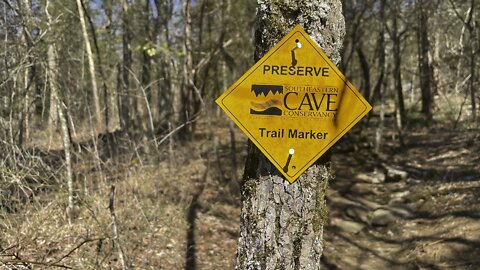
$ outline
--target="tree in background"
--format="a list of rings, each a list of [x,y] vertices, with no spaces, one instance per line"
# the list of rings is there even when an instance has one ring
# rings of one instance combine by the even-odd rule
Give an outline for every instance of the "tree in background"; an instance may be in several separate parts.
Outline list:
[[[90,77],[91,85],[91,90],[93,98],[94,110],[94,116],[96,124],[97,129],[103,128],[102,114],[101,112],[99,92],[97,87],[96,76],[96,70],[89,38],[86,25],[84,13],[82,0],[77,0],[76,2],[80,21],[81,29],[85,47],[85,51],[87,56],[88,64],[88,68]]]
[[[430,51],[429,28],[428,19],[432,14],[432,6],[430,1],[416,1],[416,7],[418,15],[417,35],[418,43],[418,55],[420,87],[421,91],[422,108],[421,110],[427,123],[431,123],[432,117],[433,97],[435,90],[434,72],[433,67],[431,49]]]
[[[70,222],[74,217],[74,203],[73,178],[72,165],[71,144],[72,144],[67,122],[68,122],[66,112],[67,108],[60,95],[58,84],[58,79],[57,50],[55,41],[51,40],[48,45],[47,54],[47,79],[51,94],[51,100],[54,113],[59,115],[54,117],[59,119],[61,132],[63,141],[63,146],[65,155],[66,179],[68,190],[68,201],[67,212]],[[49,1],[47,0],[45,7],[45,12],[47,16],[47,26],[49,31],[51,32],[52,17],[49,10]]]
[[[480,47],[479,42],[480,36],[478,28],[478,19],[476,19],[476,7],[478,7],[478,3],[474,0],[467,1],[467,10],[465,15],[463,16],[461,12],[457,8],[457,6],[453,0],[449,0],[453,11],[457,18],[462,24],[460,42],[460,55],[463,56],[465,46],[470,54],[467,62],[469,66],[469,91],[470,95],[471,107],[472,120],[475,125],[478,122],[477,117],[478,114],[477,109],[477,97],[476,90],[477,78],[476,74],[477,70],[477,55],[480,51]],[[464,46],[463,44],[463,38],[465,31],[467,29],[469,36],[469,40],[468,45]],[[460,67],[460,60],[459,65]]]

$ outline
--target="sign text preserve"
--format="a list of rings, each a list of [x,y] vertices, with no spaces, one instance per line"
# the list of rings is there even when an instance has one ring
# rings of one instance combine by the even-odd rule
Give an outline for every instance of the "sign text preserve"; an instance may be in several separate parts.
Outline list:
[[[320,48],[299,25],[298,25],[223,94],[217,99],[217,103],[285,177],[289,182],[293,182],[351,128],[370,111],[371,107],[354,87],[328,58]]]

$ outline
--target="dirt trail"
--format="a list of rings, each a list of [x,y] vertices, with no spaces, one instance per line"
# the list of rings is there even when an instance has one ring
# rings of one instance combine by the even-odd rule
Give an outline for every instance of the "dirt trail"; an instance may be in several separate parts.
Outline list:
[[[480,145],[480,135],[478,131],[456,132],[438,129],[439,130],[411,132],[405,140],[405,146],[400,151],[394,139],[386,140],[382,155],[375,156],[367,142],[352,143],[352,139],[359,136],[350,136],[338,143],[335,148],[332,162],[336,172],[336,178],[332,181],[328,190],[329,222],[325,229],[326,246],[323,259],[324,269],[478,269],[480,265]],[[207,184],[199,201],[200,205],[197,223],[197,260],[199,269],[233,269],[236,243],[238,237],[239,199],[238,194],[231,194],[226,184],[219,184],[214,181]],[[227,135],[218,130],[222,147],[219,151],[223,172],[228,172],[230,149]],[[240,165],[244,154],[244,136],[239,134],[237,140]]]
[[[325,269],[480,269],[480,134],[476,131],[458,133],[444,130],[432,130],[434,131],[413,133],[408,136],[405,147],[401,151],[391,142],[386,145],[384,154],[376,157],[366,149],[359,149],[352,154],[345,151],[352,147],[346,141],[339,145],[333,160],[337,173],[336,179],[332,181],[328,194],[328,203],[330,211],[330,220],[325,232],[327,244],[324,254]]]

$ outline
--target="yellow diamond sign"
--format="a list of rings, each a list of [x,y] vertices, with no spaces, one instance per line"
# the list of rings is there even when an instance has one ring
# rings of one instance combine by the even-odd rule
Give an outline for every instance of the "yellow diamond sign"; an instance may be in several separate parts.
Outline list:
[[[215,101],[287,179],[292,183],[350,129],[371,110],[371,106],[328,58],[321,49],[300,26],[296,27],[280,41],[275,46],[224,93]]]

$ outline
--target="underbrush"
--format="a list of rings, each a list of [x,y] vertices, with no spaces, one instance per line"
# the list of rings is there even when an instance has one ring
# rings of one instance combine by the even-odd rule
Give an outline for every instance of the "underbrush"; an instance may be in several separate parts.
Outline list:
[[[166,144],[157,148],[150,140],[135,142],[127,138],[117,142],[118,152],[110,159],[105,145],[100,139],[96,145],[89,141],[74,145],[74,193],[75,208],[67,214],[68,196],[64,175],[63,154],[61,149],[45,151],[16,149],[15,159],[0,153],[3,162],[0,181],[1,194],[0,223],[0,269],[122,269],[124,265],[132,269],[183,269],[193,236],[187,234],[195,226],[197,216],[205,216],[198,228],[209,240],[207,246],[198,247],[197,255],[206,264],[213,264],[212,269],[225,264],[226,259],[232,262],[235,245],[235,236],[228,243],[228,249],[219,239],[232,238],[237,232],[237,228],[231,226],[238,221],[238,196],[232,196],[227,181],[229,177],[228,158],[230,154],[228,129],[216,130],[222,134],[212,135],[210,128],[197,131],[197,138],[192,142],[176,145],[172,153]],[[212,136],[221,138],[212,140]],[[75,217],[69,222],[69,216]],[[230,221],[224,221],[227,216]]]
[[[105,269],[109,267],[121,268],[120,252],[129,266],[140,269],[159,269],[150,267],[162,265],[168,269],[182,260],[185,248],[182,244],[186,228],[185,215],[189,199],[177,185],[166,185],[168,180],[174,180],[165,166],[151,166],[140,168],[129,168],[124,171],[124,177],[121,182],[109,179],[102,181],[93,173],[87,181],[88,185],[77,197],[75,218],[70,224],[66,215],[67,195],[60,190],[38,195],[38,199],[24,206],[23,210],[15,213],[3,214],[0,220],[2,235],[0,253],[0,261],[5,266],[36,266],[35,269],[40,269],[54,267],[82,269]],[[116,220],[114,225],[109,204],[112,185],[115,185],[116,195],[114,205]],[[113,225],[118,227],[117,237],[113,231]]]

